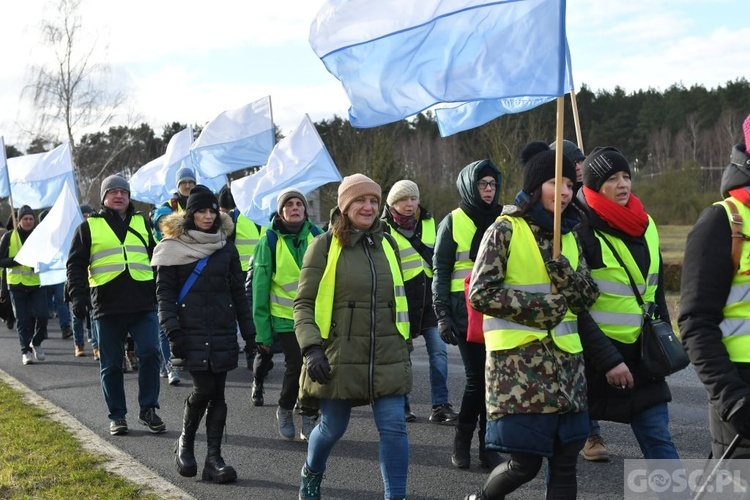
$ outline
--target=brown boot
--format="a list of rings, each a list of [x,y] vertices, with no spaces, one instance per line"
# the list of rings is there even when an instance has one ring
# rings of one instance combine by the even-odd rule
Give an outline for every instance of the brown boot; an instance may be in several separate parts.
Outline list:
[[[589,461],[596,462],[609,462],[609,455],[604,443],[604,441],[601,435],[595,435],[589,437],[580,453],[583,458]]]

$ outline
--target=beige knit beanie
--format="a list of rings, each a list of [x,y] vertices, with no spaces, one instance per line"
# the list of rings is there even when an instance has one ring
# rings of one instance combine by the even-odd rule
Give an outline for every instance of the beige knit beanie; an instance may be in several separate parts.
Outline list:
[[[408,198],[413,196],[417,198],[420,196],[417,184],[410,180],[400,180],[393,185],[387,196],[387,204],[390,206],[402,199]]]
[[[338,197],[337,204],[342,214],[346,212],[352,202],[358,197],[366,195],[372,195],[377,197],[379,204],[382,199],[382,188],[374,181],[365,175],[357,173],[350,176],[344,177],[338,189]]]

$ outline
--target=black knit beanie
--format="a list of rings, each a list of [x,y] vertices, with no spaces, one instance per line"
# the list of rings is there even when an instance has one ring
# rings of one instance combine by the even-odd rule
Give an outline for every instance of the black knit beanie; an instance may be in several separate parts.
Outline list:
[[[236,208],[236,205],[233,196],[229,187],[224,185],[220,191],[218,197],[219,207],[230,210]]]
[[[210,208],[217,212],[218,212],[218,199],[210,189],[203,185],[197,185],[191,189],[189,194],[186,206],[186,211],[192,214],[204,208]]]
[[[587,156],[582,165],[582,178],[584,186],[598,192],[606,180],[614,174],[621,171],[625,172],[630,175],[631,171],[627,160],[619,150],[613,147],[608,146],[604,147],[597,147]]]
[[[545,182],[555,177],[555,162],[556,152],[550,148],[546,143],[539,141],[533,141],[525,146],[521,153],[521,162],[524,167],[523,181],[522,188],[527,194],[532,194]],[[564,154],[562,157],[562,176],[567,178],[574,182],[576,179],[576,172],[574,163],[569,160]]]
[[[18,209],[17,214],[17,220],[19,220],[26,215],[30,215],[34,216],[34,213],[32,209],[27,205],[23,205]]]

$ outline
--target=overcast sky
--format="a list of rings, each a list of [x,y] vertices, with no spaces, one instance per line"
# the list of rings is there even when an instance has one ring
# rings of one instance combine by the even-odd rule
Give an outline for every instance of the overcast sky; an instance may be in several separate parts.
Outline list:
[[[84,29],[96,38],[97,53],[111,66],[110,85],[128,95],[128,104],[117,120],[125,124],[127,109],[141,117],[138,122],[148,122],[159,136],[164,125],[175,121],[202,125],[222,111],[240,106],[271,94],[275,122],[286,134],[296,127],[307,112],[315,122],[338,115],[346,118],[348,102],[339,82],[329,74],[308,44],[309,25],[323,2],[319,0],[276,0],[272,2],[225,0],[132,0],[120,2],[84,0],[82,11]],[[567,25],[575,85],[587,84],[594,91],[622,86],[628,92],[651,87],[661,91],[678,82],[686,86],[701,84],[710,89],[750,73],[750,5],[747,0],[567,0]],[[0,23],[0,44],[3,56],[0,74],[0,133],[8,144],[24,144],[20,131],[30,123],[29,105],[21,99],[22,88],[29,82],[29,65],[51,59],[46,48],[40,45],[39,23],[51,4],[45,0],[9,0]]]

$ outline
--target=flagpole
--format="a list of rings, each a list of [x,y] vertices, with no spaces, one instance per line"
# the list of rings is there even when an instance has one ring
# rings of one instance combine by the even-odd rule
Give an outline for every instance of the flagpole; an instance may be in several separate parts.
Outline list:
[[[570,93],[572,105],[573,116],[578,148],[583,152],[585,151],[584,146],[582,140],[582,135],[579,116],[576,99],[575,89],[571,89]]]
[[[11,210],[11,214],[14,230],[17,226],[17,223],[15,210],[13,205],[12,196],[12,192],[11,185],[9,177],[9,167],[8,169],[6,150],[4,142],[4,137],[0,135],[0,149],[2,153],[5,167],[4,171],[5,171],[6,180],[8,184],[9,198],[9,202]]]
[[[562,179],[562,168],[563,148],[559,147],[555,149],[555,189],[554,212],[553,251],[553,258],[559,257],[561,248],[561,201]],[[564,106],[564,96],[557,97],[557,116],[556,139],[556,144],[562,144],[563,138]]]

